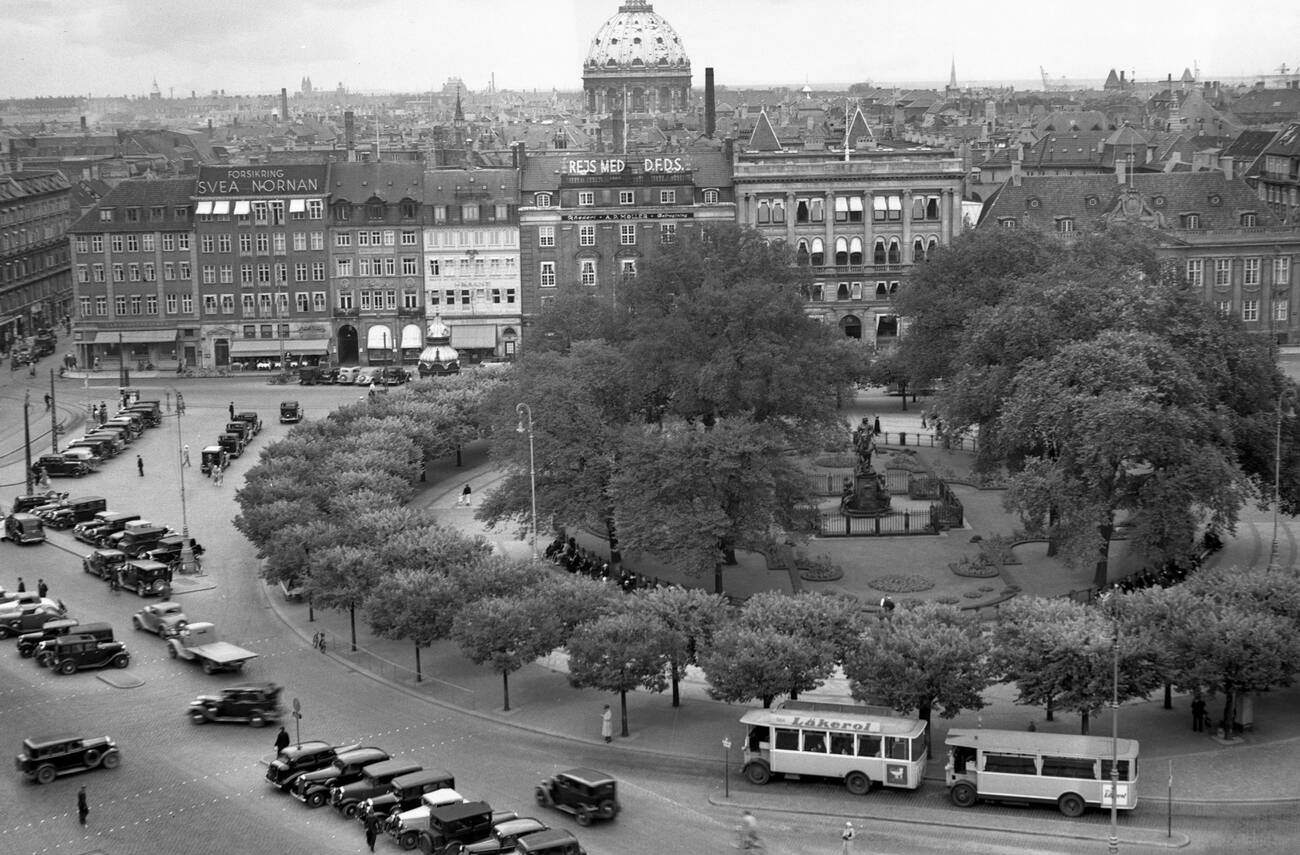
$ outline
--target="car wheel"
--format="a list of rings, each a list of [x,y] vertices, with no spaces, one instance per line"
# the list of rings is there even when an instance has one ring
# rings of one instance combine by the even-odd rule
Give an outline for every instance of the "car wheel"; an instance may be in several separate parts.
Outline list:
[[[130,663],[130,658],[129,654],[123,653],[116,656],[112,661],[113,666],[120,669],[124,669],[128,667]]]
[[[419,833],[414,831],[406,831],[401,834],[398,843],[403,850],[410,850],[417,847],[419,840]]]
[[[328,794],[321,790],[317,790],[309,793],[306,797],[306,803],[309,808],[321,808],[325,803]]]
[[[83,764],[88,767],[91,768],[95,767],[100,762],[100,753],[96,750],[93,749],[85,752],[83,756]]]
[[[355,819],[357,816],[359,808],[359,803],[346,803],[341,809],[342,816],[348,819]]]
[[[852,772],[846,776],[845,781],[846,787],[851,794],[860,796],[868,793],[871,786],[870,778],[865,774],[861,772]]]
[[[771,774],[770,769],[765,762],[757,761],[749,764],[744,768],[744,773],[746,778],[750,783],[761,786],[767,784],[771,779]]]
[[[1073,793],[1068,793],[1061,796],[1058,800],[1058,808],[1063,815],[1067,817],[1074,818],[1082,815],[1086,807],[1086,804],[1081,796]]]
[[[119,752],[110,750],[104,754],[101,763],[102,768],[109,769],[117,768],[120,764],[120,756]]]
[[[202,667],[205,673],[210,675],[216,672],[217,669],[215,663],[209,660],[208,661],[204,661]]]
[[[249,716],[249,724],[253,727],[258,728],[262,727],[267,723],[265,718],[262,713],[256,712]]]
[[[606,799],[599,803],[598,809],[600,818],[608,820],[613,818],[616,814],[617,808],[613,800]]]
[[[0,639],[5,639],[9,638],[11,634],[11,630],[9,626],[5,625],[0,625]]]
[[[544,787],[539,786],[535,790],[535,798],[537,803],[544,806],[549,805],[550,801],[549,795]]]
[[[959,782],[952,787],[950,791],[950,800],[956,806],[965,808],[974,805],[977,799],[977,793],[975,787],[971,784],[967,782]]]
[[[144,628],[142,623],[138,616],[132,616],[132,622],[133,628],[137,630],[143,630]]]
[[[578,807],[575,813],[575,819],[578,825],[585,827],[590,825],[593,818],[589,809],[585,807]]]
[[[76,672],[77,668],[76,663],[71,660],[67,660],[58,664],[58,670],[61,674],[70,675]]]
[[[202,712],[197,710],[190,713],[191,721],[195,724],[205,724],[207,721],[207,716]]]
[[[176,648],[173,644],[169,643],[168,646],[168,650],[170,657],[174,659],[178,658],[179,654]]]
[[[35,775],[35,779],[38,784],[49,784],[53,782],[57,776],[55,767],[47,764],[38,768]]]
[[[136,592],[139,597],[145,597],[148,589],[145,583],[141,582],[136,585]]]

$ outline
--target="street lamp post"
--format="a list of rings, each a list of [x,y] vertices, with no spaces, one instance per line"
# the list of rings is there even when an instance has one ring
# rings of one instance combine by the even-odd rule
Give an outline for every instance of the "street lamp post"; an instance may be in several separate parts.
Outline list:
[[[1112,699],[1112,750],[1110,816],[1110,836],[1108,842],[1108,854],[1117,855],[1118,850],[1117,808],[1119,780],[1118,775],[1118,711],[1119,707],[1118,694],[1119,654],[1120,634],[1118,617],[1114,617],[1114,631],[1112,665],[1113,690]]]
[[[517,403],[516,410],[519,417],[517,432],[522,433],[526,432],[528,436],[529,450],[530,486],[531,502],[531,547],[534,560],[538,559],[537,544],[537,512],[533,418],[531,408],[527,403]],[[525,428],[525,415],[527,419]]]
[[[30,397],[30,389],[24,392],[23,412],[24,430],[25,474],[26,495],[33,495],[34,475],[32,468],[30,423],[29,419]]]
[[[192,542],[188,528],[187,507],[185,487],[185,465],[183,445],[182,413],[178,410],[176,414],[177,431],[180,493],[182,513],[182,545],[180,553],[180,571],[182,575],[192,574],[196,572],[196,562]]]

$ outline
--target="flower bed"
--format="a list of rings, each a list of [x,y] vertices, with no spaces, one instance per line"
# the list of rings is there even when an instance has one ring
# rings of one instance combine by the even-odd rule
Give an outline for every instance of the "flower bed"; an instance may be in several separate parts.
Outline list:
[[[923,591],[934,587],[934,582],[927,577],[913,574],[895,574],[883,576],[874,577],[868,581],[868,585],[873,589],[887,593],[910,593]]]
[[[825,558],[815,560],[803,558],[795,558],[795,566],[801,579],[807,581],[826,582],[838,580],[844,576],[842,568]]]
[[[949,564],[949,569],[957,576],[968,578],[990,578],[996,576],[1000,573],[1000,567],[989,562],[982,555],[973,560],[968,557],[963,557],[961,561]]]

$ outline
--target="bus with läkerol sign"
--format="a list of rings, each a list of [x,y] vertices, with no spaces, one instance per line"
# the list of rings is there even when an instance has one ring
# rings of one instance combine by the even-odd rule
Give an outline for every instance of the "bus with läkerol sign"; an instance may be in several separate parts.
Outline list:
[[[1118,780],[1115,786],[1117,810],[1131,810],[1137,806],[1137,761],[1139,746],[1138,740],[1080,735],[981,729],[949,731],[945,741],[949,752],[944,776],[953,804],[968,808],[979,800],[1020,801],[1055,804],[1062,814],[1071,818],[1081,815],[1088,806],[1111,807],[1113,758]]]
[[[764,785],[775,776],[840,780],[854,795],[864,795],[876,784],[892,788],[918,789],[929,755],[927,723],[922,720],[878,713],[878,708],[847,702],[788,701],[773,709],[750,710],[740,721],[749,727],[742,753],[743,773],[752,784]]]

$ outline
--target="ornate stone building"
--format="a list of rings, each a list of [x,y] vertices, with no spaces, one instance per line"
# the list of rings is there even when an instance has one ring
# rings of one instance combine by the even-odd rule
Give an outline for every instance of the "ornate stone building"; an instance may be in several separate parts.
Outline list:
[[[583,83],[588,113],[608,114],[622,109],[627,116],[647,115],[685,111],[690,103],[691,79],[690,61],[675,30],[646,0],[624,0],[617,13],[606,21],[594,36],[583,67]]]

